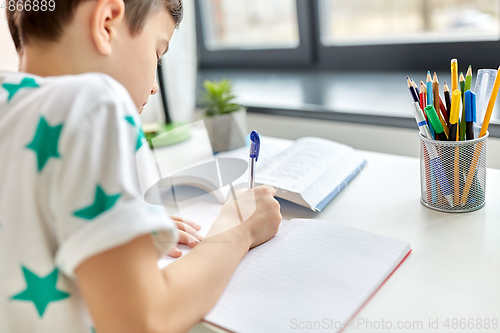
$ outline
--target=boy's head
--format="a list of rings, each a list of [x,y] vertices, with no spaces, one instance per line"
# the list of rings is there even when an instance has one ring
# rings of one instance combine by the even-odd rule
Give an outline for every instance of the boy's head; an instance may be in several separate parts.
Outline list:
[[[55,2],[55,9],[43,11],[10,11],[7,7],[7,17],[10,31],[20,58],[20,70],[43,76],[74,74],[97,71],[109,74],[126,87],[133,99],[137,107],[141,111],[150,94],[156,93],[158,89],[156,82],[156,65],[159,58],[166,52],[175,28],[181,22],[183,10],[182,0],[63,0]]]

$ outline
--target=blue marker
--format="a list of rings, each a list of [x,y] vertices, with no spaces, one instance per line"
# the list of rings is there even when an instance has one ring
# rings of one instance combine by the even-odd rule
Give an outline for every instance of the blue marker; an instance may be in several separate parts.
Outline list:
[[[257,161],[259,156],[260,150],[260,138],[257,132],[256,131],[252,131],[250,135],[250,141],[251,141],[250,145],[249,168],[250,168],[249,177],[249,189],[251,189],[255,187],[255,164]]]
[[[469,90],[464,93],[465,114],[466,128],[466,140],[474,140],[474,131],[473,133],[474,124],[476,121],[476,94]]]

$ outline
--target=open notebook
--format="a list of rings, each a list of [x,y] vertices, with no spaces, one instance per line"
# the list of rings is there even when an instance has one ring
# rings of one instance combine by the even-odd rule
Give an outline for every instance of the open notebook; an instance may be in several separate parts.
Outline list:
[[[233,332],[294,332],[294,321],[322,321],[325,317],[334,322],[346,323],[384,282],[410,252],[410,246],[407,242],[375,234],[330,221],[294,219],[289,221],[283,220],[277,235],[267,242],[249,251],[237,268],[221,298],[212,311],[205,317],[206,321]],[[201,201],[181,211],[182,218],[193,220],[202,224],[201,234],[206,234],[222,207],[218,204]],[[159,266],[163,268],[175,258],[160,259]],[[187,246],[182,249],[185,253],[189,251]],[[331,328],[328,332],[341,331]],[[319,326],[318,332],[326,331]]]
[[[364,166],[366,161],[351,147],[325,139],[310,137],[305,137],[295,141],[265,137],[261,137],[261,153],[256,164],[256,185],[268,184],[275,187],[277,191],[276,196],[317,211],[321,211],[353,178]],[[173,184],[178,185],[189,185],[199,187],[214,194],[220,203],[224,203],[231,195],[229,186],[221,187],[218,171],[214,168],[198,168],[185,169],[173,176]],[[217,154],[215,158],[221,159],[234,158],[248,161],[249,155],[249,147],[244,147],[231,151]],[[235,189],[248,187],[248,174],[244,173],[241,177],[232,182]],[[169,188],[170,180],[165,180],[162,185]],[[162,175],[168,174],[158,165]],[[167,189],[166,194],[171,192]]]

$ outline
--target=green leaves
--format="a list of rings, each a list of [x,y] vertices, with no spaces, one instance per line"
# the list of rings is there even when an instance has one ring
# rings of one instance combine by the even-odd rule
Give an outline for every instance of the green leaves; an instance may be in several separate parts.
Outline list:
[[[234,102],[235,96],[233,92],[233,85],[228,79],[224,79],[220,81],[214,81],[204,80],[203,85],[205,91],[202,97],[202,100],[206,108],[204,113],[207,117],[226,114],[240,110],[242,106]]]

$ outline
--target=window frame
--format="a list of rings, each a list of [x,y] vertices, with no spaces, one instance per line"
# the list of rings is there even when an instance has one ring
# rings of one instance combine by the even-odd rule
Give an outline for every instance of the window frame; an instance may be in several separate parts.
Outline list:
[[[457,58],[460,64],[471,64],[476,68],[498,68],[500,56],[500,37],[496,40],[452,42],[443,41],[416,43],[397,43],[346,45],[324,45],[321,41],[321,20],[319,13],[314,22],[317,33],[317,65],[321,68],[333,70],[359,70],[382,71],[395,71],[450,70],[450,59]],[[313,0],[316,13],[320,11],[320,0]]]
[[[500,56],[500,39],[493,41],[440,42],[379,44],[361,45],[323,45],[321,39],[320,0],[297,0],[297,12],[299,27],[300,46],[295,49],[274,49],[240,50],[236,49],[210,50],[205,47],[200,2],[206,0],[195,0],[196,14],[197,37],[200,68],[273,68],[292,69],[297,67],[314,68],[338,71],[397,71],[448,70],[452,58],[459,58],[459,64],[472,64],[476,68],[498,68]]]
[[[201,68],[227,68],[229,67],[238,68],[259,67],[257,68],[272,67],[292,68],[299,67],[309,67],[314,63],[315,57],[315,40],[311,37],[315,35],[314,31],[314,25],[311,19],[313,8],[308,0],[296,0],[297,6],[297,14],[299,33],[299,46],[295,48],[255,49],[244,50],[240,49],[232,48],[213,50],[207,48],[205,44],[205,37],[203,17],[201,1],[208,1],[206,0],[195,0],[196,26],[198,48],[199,64]]]

